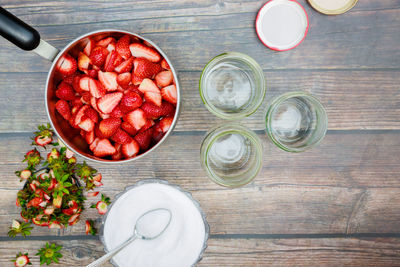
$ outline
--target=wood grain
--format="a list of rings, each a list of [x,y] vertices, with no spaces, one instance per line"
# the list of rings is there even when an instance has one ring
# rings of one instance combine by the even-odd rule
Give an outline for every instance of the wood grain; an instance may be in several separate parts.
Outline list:
[[[274,52],[266,48],[257,38],[254,28],[254,23],[257,12],[265,1],[221,1],[217,2],[208,0],[194,4],[193,1],[174,1],[162,2],[143,1],[133,4],[128,1],[120,3],[102,1],[98,3],[78,1],[59,2],[49,1],[39,4],[28,4],[24,1],[16,2],[12,1],[1,4],[6,8],[37,28],[43,38],[60,49],[77,37],[90,31],[108,28],[117,28],[139,33],[157,43],[169,56],[178,70],[201,70],[209,59],[223,52],[230,51],[245,52],[256,59],[264,69],[312,69],[321,68],[325,69],[350,68],[364,69],[391,68],[398,69],[400,54],[397,46],[400,41],[400,5],[398,0],[375,1],[371,0],[360,1],[352,11],[340,16],[326,16],[312,10],[305,0],[300,1],[307,11],[310,21],[310,29],[307,37],[303,43],[295,49],[284,53]],[[37,56],[21,51],[4,40],[0,40],[0,59],[0,72],[47,72],[50,64]]]
[[[204,256],[197,266],[297,266],[314,266],[317,262],[319,266],[397,266],[400,259],[400,238],[326,238],[310,239],[305,238],[293,239],[230,239],[210,238],[208,242],[208,247]],[[71,240],[66,241],[54,240],[56,244],[63,245],[63,257],[60,261],[60,266],[85,266],[95,259],[103,255],[103,247],[100,241],[94,240]],[[19,251],[28,252],[34,266],[39,266],[39,259],[34,255],[40,247],[44,245],[46,241],[16,241],[12,242],[0,242],[0,266],[9,266],[10,262]],[[103,266],[112,266],[110,263]]]
[[[329,121],[329,129],[334,130],[375,129],[400,129],[400,107],[399,103],[400,81],[400,71],[288,71],[280,70],[278,71],[265,71],[265,76],[267,80],[267,92],[264,102],[256,113],[245,120],[245,124],[250,128],[262,130],[265,126],[263,117],[269,101],[276,96],[289,91],[307,91],[317,96],[326,107]],[[34,73],[24,74],[22,80],[19,73],[1,73],[0,80],[0,105],[3,109],[0,114],[0,133],[21,132],[31,132],[36,125],[48,121],[44,106],[44,92],[46,77],[46,73]],[[200,72],[185,72],[179,73],[182,90],[182,111],[175,131],[191,131],[195,130],[208,131],[214,124],[222,122],[207,110],[201,100],[198,89],[198,83]]]

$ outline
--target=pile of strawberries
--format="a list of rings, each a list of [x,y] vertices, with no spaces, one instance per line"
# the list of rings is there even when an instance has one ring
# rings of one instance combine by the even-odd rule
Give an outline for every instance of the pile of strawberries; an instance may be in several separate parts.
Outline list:
[[[146,151],[160,141],[172,124],[175,112],[177,100],[177,91],[173,75],[167,62],[150,44],[135,37],[125,35],[117,40],[112,37],[106,37],[97,41],[90,39],[76,59],[69,54],[64,54],[56,64],[56,71],[64,77],[57,87],[55,93],[57,97],[56,110],[73,127],[81,130],[81,134],[88,144],[94,156],[116,160],[134,157]]]

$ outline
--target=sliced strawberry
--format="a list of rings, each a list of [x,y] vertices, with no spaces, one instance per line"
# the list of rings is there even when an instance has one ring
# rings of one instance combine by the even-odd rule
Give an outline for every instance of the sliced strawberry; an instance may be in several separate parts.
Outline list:
[[[93,184],[97,187],[103,186],[103,184],[102,183],[97,181],[93,181]],[[113,155],[116,153],[112,154]]]
[[[47,144],[51,143],[53,139],[51,137],[45,136],[46,137],[40,136],[35,137],[35,140],[34,140],[37,145],[42,146],[46,146]]]
[[[29,264],[31,264],[28,256],[26,255],[22,255],[18,257],[17,257],[14,263],[15,266],[18,267],[23,267]]]
[[[143,80],[138,89],[142,92],[144,93],[144,99],[158,106],[161,106],[162,100],[161,93],[157,86],[156,86],[152,80],[146,78],[146,79]]]
[[[120,73],[117,77],[117,82],[122,88],[127,89],[127,88],[131,82],[131,74],[130,72],[126,72],[124,73]]]
[[[165,71],[162,71],[158,73],[155,77],[156,84],[161,88],[169,85],[173,82],[173,75],[171,71],[169,70]]]
[[[89,104],[92,96],[91,95],[89,92],[84,92],[83,94],[82,92],[82,97],[80,99],[83,104]]]
[[[99,214],[103,215],[104,214],[107,212],[107,206],[108,206],[105,202],[101,201],[98,201],[96,205],[96,209],[97,209]]]
[[[75,92],[71,85],[65,82],[61,82],[58,86],[56,91],[55,93],[58,98],[63,99],[69,101],[74,99],[75,97]]]
[[[68,224],[71,226],[76,224],[79,220],[79,218],[80,214],[79,213],[72,215],[68,220]]]
[[[129,49],[130,49],[132,55],[137,58],[145,58],[153,62],[157,62],[161,60],[161,57],[159,53],[153,48],[149,47],[144,44],[140,43],[134,43],[129,45]]]
[[[115,51],[116,47],[116,42],[112,42],[107,46],[107,50],[110,52]]]
[[[109,44],[116,41],[113,37],[108,37],[103,39],[99,41],[98,41],[96,45],[99,46],[106,48]]]
[[[161,66],[163,69],[170,70],[170,67],[166,60],[167,59],[163,59],[161,62]]]
[[[136,58],[134,62],[134,69],[133,74],[138,77],[141,78],[152,78],[158,73],[162,70],[161,66],[158,64],[152,62],[145,58]]]
[[[100,182],[102,179],[102,175],[103,174],[99,173],[93,177],[93,180],[96,181]]]
[[[103,139],[99,141],[96,147],[93,152],[95,156],[99,157],[103,157],[107,156],[112,155],[116,152],[116,150],[113,145],[112,145],[108,139]]]
[[[172,117],[165,117],[159,121],[159,130],[160,128],[162,132],[165,133],[169,130],[172,124],[174,118]]]
[[[78,96],[76,97],[70,102],[73,107],[76,107],[80,108],[83,104],[81,97]],[[76,113],[75,110],[74,112]]]
[[[128,133],[133,136],[136,135],[137,131],[130,123],[126,122],[122,122],[121,127],[122,129]]]
[[[89,76],[83,75],[79,77],[79,83],[78,87],[79,89],[78,93],[82,91],[87,91],[88,93],[89,89],[89,82],[91,78]]]
[[[70,75],[76,72],[78,66],[76,61],[72,56],[68,54],[63,54],[65,55],[62,55],[56,64],[56,69],[60,74],[65,75]]]
[[[39,207],[40,203],[44,202],[43,201],[43,199],[39,197],[34,197],[34,198],[30,200],[27,204],[27,207]]]
[[[100,46],[96,46],[91,52],[89,57],[92,64],[97,66],[100,67],[104,65],[106,59],[109,52],[106,48]]]
[[[116,150],[117,150],[115,154],[112,155],[112,159],[115,160],[121,160],[123,158],[122,151],[122,145],[117,143],[115,145]]]
[[[137,86],[140,85],[143,80],[144,79],[137,76],[133,73],[132,73],[131,77],[131,81],[133,85]]]
[[[123,112],[126,113],[134,110],[142,105],[142,99],[139,94],[136,93],[131,91],[128,91],[122,98],[121,100],[120,107]]]
[[[86,141],[89,145],[92,144],[95,138],[95,136],[94,131],[91,131],[86,133],[84,138],[85,138]]]
[[[71,109],[67,101],[61,99],[57,101],[55,107],[58,112],[65,120],[69,120],[71,117]]]
[[[117,106],[116,106],[110,114],[110,117],[117,118],[122,118],[124,116],[124,112],[121,109],[119,105]]]
[[[98,74],[99,81],[100,81],[104,88],[108,91],[113,91],[117,90],[118,86],[117,79],[117,73],[113,72],[105,72],[99,71]]]
[[[41,173],[39,176],[39,178],[43,181],[49,178],[50,177],[48,173],[44,172],[45,173]]]
[[[100,139],[96,134],[97,138],[96,137],[92,143],[91,143],[89,147],[90,149],[90,150],[94,151],[101,139]]]
[[[134,140],[132,138],[132,141],[126,144],[123,144],[122,147],[122,153],[125,158],[128,158],[133,157],[137,155],[140,149],[140,147],[138,143]]]
[[[146,131],[138,133],[134,138],[134,140],[138,143],[140,147],[143,151],[147,150],[149,146],[152,139],[153,131],[155,130],[152,128],[150,128],[146,130]]]
[[[98,77],[98,70],[92,69],[90,70],[85,70],[84,72],[90,77],[94,79],[97,79]]]
[[[146,123],[139,131],[139,133],[145,131],[151,127],[155,125],[155,123],[152,119],[148,119]]]
[[[92,227],[89,220],[86,220],[85,225],[85,230],[87,236],[91,231]]]
[[[136,85],[131,84],[131,86],[130,84],[127,88],[127,91],[132,91],[140,95],[140,97],[142,97],[143,99],[144,94],[137,88],[140,86]]]
[[[86,110],[90,107],[89,105],[85,105],[83,106],[82,106],[76,114],[74,118],[74,123],[75,125],[79,125],[81,123],[82,119],[85,114]]]
[[[125,35],[119,39],[116,44],[116,50],[120,56],[121,55],[124,59],[127,59],[131,57],[132,56],[129,48],[130,42],[130,37],[129,35]]]
[[[116,93],[110,93],[104,96],[98,100],[97,105],[98,108],[102,113],[107,114],[112,112],[112,111],[118,104],[122,98],[123,97],[123,93],[119,92],[114,92]]]
[[[66,209],[62,209],[61,212],[66,215],[72,216],[74,213],[74,209],[72,208],[68,208]]]
[[[105,138],[108,138],[112,136],[117,130],[120,126],[121,124],[121,120],[116,118],[109,118],[101,121],[99,125],[99,129],[102,134]]]
[[[173,104],[176,104],[177,102],[177,90],[175,84],[168,86],[161,89],[161,95],[163,99]]]
[[[157,142],[158,142],[163,138],[164,134],[160,128],[159,129],[159,124],[157,123],[154,127],[153,136],[152,136],[154,141]]]
[[[175,109],[175,108],[171,103],[164,101],[162,101],[162,103],[160,107],[153,104],[149,102],[145,102],[141,107],[141,108],[145,113],[148,118],[151,118],[156,119],[163,116],[169,115],[174,113]]]
[[[95,192],[89,192],[87,193],[87,197],[95,197],[100,193],[97,191],[93,191]]]
[[[20,172],[20,178],[25,180],[29,178],[31,176],[32,172],[29,170],[27,169]]]
[[[107,57],[105,62],[105,66],[104,68],[106,72],[110,72],[115,70],[113,69],[119,64],[122,62],[123,62],[123,58],[115,51],[111,51]]]
[[[118,73],[130,72],[132,70],[134,63],[134,57],[131,57],[121,63],[115,67],[115,71]]]
[[[62,229],[62,225],[58,222],[56,221],[54,221],[50,223],[48,227],[51,229]]]
[[[87,56],[91,56],[90,55],[95,43],[92,39],[89,39],[88,42],[85,47],[83,51]]]
[[[98,117],[98,113],[91,107],[90,107],[85,110],[85,115],[89,118],[95,123],[97,123],[99,119]]]
[[[84,71],[84,70],[88,70],[90,65],[90,58],[85,54],[81,52],[79,52],[78,61],[78,66],[79,70]]]
[[[95,123],[89,118],[87,116],[86,118],[82,120],[79,124],[79,127],[83,130],[87,132],[90,132],[94,130]]]
[[[146,123],[147,119],[145,114],[143,110],[139,108],[133,111],[132,111],[126,115],[125,114],[124,121],[130,122],[129,123],[137,130],[138,130],[143,127]]]
[[[63,81],[71,85],[72,85],[75,78],[75,77],[79,76],[79,73],[76,72],[72,74],[67,76],[63,79]]]
[[[104,96],[106,92],[106,90],[100,82],[92,78],[89,78],[89,90],[91,95],[96,98],[99,98]]]
[[[113,136],[112,134],[111,140],[117,143],[122,144],[127,144],[131,142],[132,140],[132,139],[129,134],[122,130],[123,129],[119,129],[121,128],[117,129]]]

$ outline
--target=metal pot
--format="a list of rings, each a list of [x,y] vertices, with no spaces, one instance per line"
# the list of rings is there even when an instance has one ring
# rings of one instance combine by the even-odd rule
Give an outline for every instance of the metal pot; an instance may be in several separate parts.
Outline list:
[[[47,114],[51,124],[55,132],[59,138],[66,146],[79,155],[89,160],[101,163],[114,163],[129,162],[144,157],[161,145],[173,130],[177,122],[180,109],[181,98],[179,82],[176,71],[165,53],[155,44],[151,41],[137,34],[121,30],[108,29],[91,32],[81,36],[72,41],[61,51],[41,39],[39,34],[36,30],[19,19],[4,9],[0,7],[0,35],[19,47],[25,50],[32,51],[45,58],[53,63],[48,74],[45,93],[45,105]],[[54,71],[57,62],[62,55],[67,53],[76,58],[78,54],[84,47],[90,38],[94,40],[99,40],[109,36],[118,38],[126,34],[136,37],[149,43],[163,56],[168,63],[173,74],[177,90],[177,101],[175,117],[169,130],[159,142],[146,152],[136,157],[122,160],[111,160],[95,157],[89,149],[89,147],[85,141],[81,136],[79,130],[72,127],[55,110],[55,104],[57,100],[55,93],[55,89],[61,79],[60,75]]]

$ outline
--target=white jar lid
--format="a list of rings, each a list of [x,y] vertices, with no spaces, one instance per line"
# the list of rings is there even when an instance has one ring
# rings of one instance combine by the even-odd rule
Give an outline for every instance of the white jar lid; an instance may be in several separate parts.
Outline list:
[[[271,0],[264,5],[259,11],[256,20],[256,31],[258,36],[262,43],[271,49],[279,51],[284,51],[292,49],[299,45],[304,39],[307,34],[309,25],[307,13],[301,5],[296,0]]]

